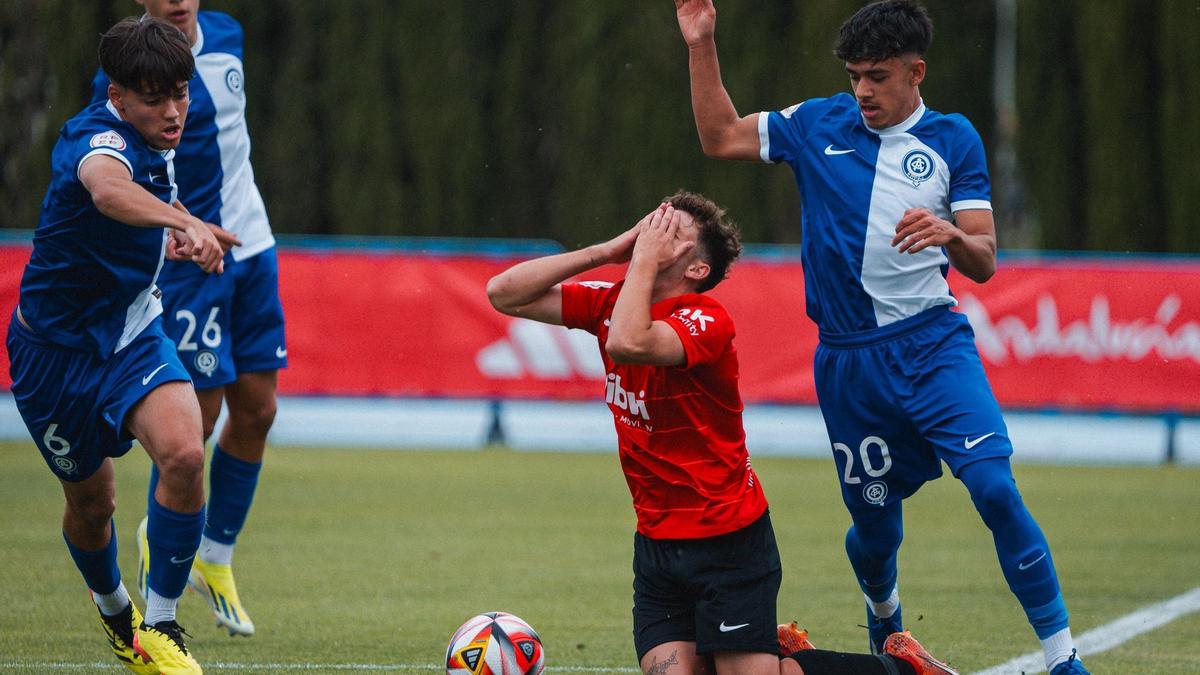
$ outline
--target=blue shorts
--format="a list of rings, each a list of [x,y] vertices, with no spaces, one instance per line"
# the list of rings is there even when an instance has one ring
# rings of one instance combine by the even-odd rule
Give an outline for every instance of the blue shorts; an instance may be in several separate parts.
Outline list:
[[[9,327],[7,342],[13,393],[18,410],[49,467],[62,480],[73,482],[81,481],[94,474],[106,458],[123,456],[131,447],[133,438],[124,427],[125,417],[133,406],[156,387],[171,381],[186,381],[190,379],[178,358],[173,344],[163,335],[161,319],[156,319],[126,347],[106,360],[99,359],[91,352],[64,348],[44,340],[20,323],[14,316]]]
[[[973,330],[964,316],[940,306],[866,334],[822,335],[815,357],[814,375],[818,398],[832,445],[844,501],[851,512],[873,510],[912,495],[926,482],[942,475],[940,460],[957,476],[964,466],[980,459],[1011,456],[1012,447],[1001,411],[988,382],[975,345]]]
[[[239,262],[230,254],[225,255],[225,273],[207,274],[192,262],[166,262],[157,284],[163,290],[164,326],[167,335],[177,346],[179,357],[191,375],[196,389],[210,389],[230,384],[242,373],[282,369],[287,366],[283,311],[278,290],[278,265],[275,249],[271,248]]]

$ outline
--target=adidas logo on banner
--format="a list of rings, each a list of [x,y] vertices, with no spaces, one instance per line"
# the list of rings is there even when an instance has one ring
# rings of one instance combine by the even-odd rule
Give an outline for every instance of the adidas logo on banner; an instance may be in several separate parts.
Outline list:
[[[596,337],[582,330],[571,331],[561,326],[555,326],[524,319],[514,319],[508,325],[508,336],[485,347],[476,354],[476,365],[482,374],[493,379],[513,379],[527,377],[538,379],[568,379],[579,377],[590,379],[602,378],[605,374],[602,360],[597,350]]]

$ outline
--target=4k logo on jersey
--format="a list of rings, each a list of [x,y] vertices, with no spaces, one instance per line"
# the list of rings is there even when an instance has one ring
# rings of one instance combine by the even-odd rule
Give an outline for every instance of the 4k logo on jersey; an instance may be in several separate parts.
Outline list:
[[[714,321],[714,317],[703,314],[701,309],[682,308],[676,311],[671,315],[685,325],[688,329],[690,334],[694,336],[700,333],[706,331],[708,324]]]
[[[640,415],[644,420],[649,421],[650,417],[646,408],[644,391],[636,393],[625,390],[622,386],[620,376],[610,372],[607,376],[606,392],[605,401],[627,411],[632,415]]]

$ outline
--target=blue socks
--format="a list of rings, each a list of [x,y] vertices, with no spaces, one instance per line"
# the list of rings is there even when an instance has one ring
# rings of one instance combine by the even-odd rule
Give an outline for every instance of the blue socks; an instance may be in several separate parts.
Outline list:
[[[897,575],[897,552],[903,537],[902,511],[901,502],[896,502],[873,513],[868,517],[856,513],[854,523],[847,532],[845,543],[846,551],[856,576],[857,581],[865,596],[875,603],[884,603],[888,601],[896,587]]]
[[[150,552],[150,566],[147,584],[151,590],[163,598],[176,599],[182,596],[190,573],[193,559],[199,546],[203,528],[205,512],[203,508],[195,513],[179,513],[163,506],[151,497],[148,507],[147,539]]]
[[[245,522],[254,496],[261,464],[246,462],[226,453],[218,445],[214,447],[210,470],[210,493],[207,506],[208,512],[204,534],[206,538],[222,544],[233,545]]]
[[[1003,574],[1011,590],[1020,602],[1039,639],[1045,639],[1068,626],[1068,614],[1062,598],[1056,572],[1044,534],[1024,505],[1016,486],[1007,458],[995,458],[972,463],[962,469],[959,478],[966,486],[976,507],[985,523],[992,532],[997,554]]]
[[[210,463],[209,492],[207,503],[207,520],[203,533],[206,538],[221,544],[233,545],[246,520],[256,489],[261,463],[250,463],[236,458],[222,451],[219,445],[215,445]],[[157,467],[152,466],[149,487],[149,502],[154,503],[154,494],[159,478]]]
[[[111,528],[109,543],[105,547],[97,551],[84,551],[75,547],[63,531],[63,536],[70,554],[90,590],[99,595],[107,595],[116,591],[121,581],[119,569],[117,563],[117,547],[115,533],[115,521]]]

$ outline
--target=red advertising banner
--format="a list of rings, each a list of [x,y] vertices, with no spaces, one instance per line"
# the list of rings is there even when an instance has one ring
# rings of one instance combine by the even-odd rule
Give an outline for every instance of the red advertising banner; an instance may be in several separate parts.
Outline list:
[[[280,375],[283,394],[368,396],[503,397],[588,400],[602,392],[603,378],[593,336],[498,315],[483,294],[487,279],[516,260],[485,255],[438,255],[388,250],[283,248],[280,253],[281,290],[288,322],[289,368]],[[1069,258],[1001,260],[1001,271],[984,286],[953,275],[950,282],[977,334],[977,343],[998,398],[1006,407],[1200,414],[1200,261]],[[803,310],[803,277],[798,259],[751,256],[734,267],[732,277],[713,292],[737,321],[743,397],[749,402],[815,404],[811,365],[818,334]],[[21,272],[30,252],[27,245],[0,245],[0,318],[5,324],[16,302]],[[589,277],[616,280],[623,270],[610,266]],[[8,388],[7,355],[0,352],[0,387]]]

